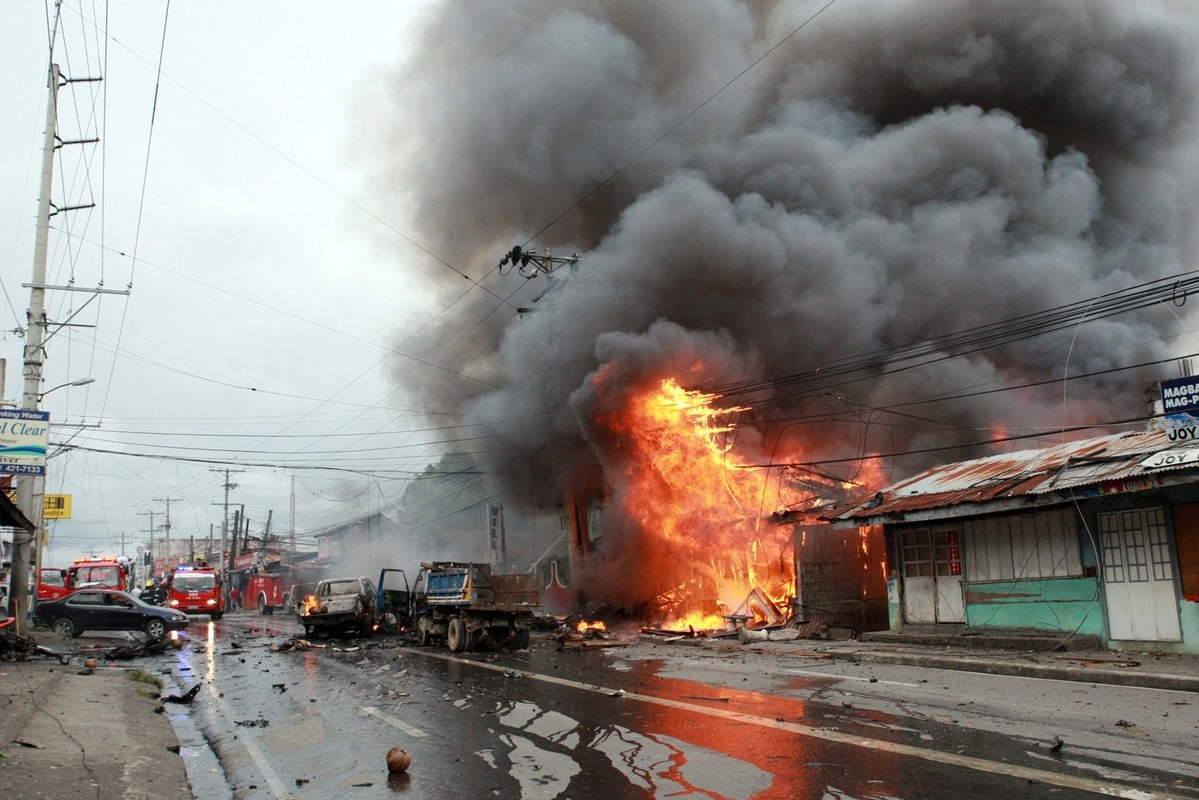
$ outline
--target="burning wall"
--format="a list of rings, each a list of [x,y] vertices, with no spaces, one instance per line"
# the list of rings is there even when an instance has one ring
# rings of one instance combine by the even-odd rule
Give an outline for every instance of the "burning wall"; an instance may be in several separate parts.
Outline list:
[[[638,507],[629,498],[671,471],[633,459],[626,416],[635,413],[634,398],[672,377],[682,389],[712,392],[751,378],[808,370],[800,380],[767,384],[748,398],[726,388],[716,405],[748,407],[731,418],[737,435],[716,437],[742,463],[802,461],[837,480],[865,482],[852,460],[878,452],[912,452],[885,464],[889,477],[964,454],[924,450],[978,442],[995,430],[1045,430],[1135,416],[1147,371],[1113,369],[1172,355],[1173,336],[1189,326],[1184,310],[1158,309],[1091,322],[1067,333],[1033,338],[995,349],[950,351],[918,372],[892,369],[890,348],[1082,299],[1181,271],[1194,261],[1196,24],[1182,6],[1112,0],[993,3],[947,0],[834,5],[812,17],[822,4],[704,0],[684,5],[588,0],[550,4],[518,0],[502,4],[446,4],[431,11],[424,46],[393,75],[382,133],[370,157],[380,191],[411,208],[423,244],[491,290],[466,293],[460,275],[433,265],[431,274],[446,277],[446,310],[409,343],[465,377],[397,365],[397,376],[412,395],[458,414],[490,443],[481,457],[495,483],[545,506],[570,493],[606,500],[605,533],[619,567],[598,584],[615,599],[641,598],[647,551],[675,553],[701,573],[711,566],[694,548],[726,548],[721,539],[690,540],[695,514],[726,518],[741,553],[757,531],[752,499],[735,501],[715,474],[686,488],[707,491]],[[535,303],[545,284],[491,271],[500,254],[532,236],[536,245],[586,253],[578,268]],[[841,358],[861,361],[858,370],[833,382],[817,369]],[[1103,373],[1082,385],[1034,385],[1081,372]],[[661,511],[690,502],[677,536]],[[778,472],[753,477],[769,488]],[[514,305],[537,309],[514,319]]]

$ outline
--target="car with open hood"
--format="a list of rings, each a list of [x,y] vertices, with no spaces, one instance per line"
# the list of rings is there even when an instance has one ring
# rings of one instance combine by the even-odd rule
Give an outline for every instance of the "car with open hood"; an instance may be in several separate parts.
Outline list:
[[[39,602],[35,609],[35,619],[38,624],[50,627],[57,633],[67,636],[78,636],[85,631],[140,631],[153,639],[161,639],[168,631],[186,629],[189,620],[186,614],[172,609],[150,605],[125,592],[108,589],[83,589],[56,600]]]

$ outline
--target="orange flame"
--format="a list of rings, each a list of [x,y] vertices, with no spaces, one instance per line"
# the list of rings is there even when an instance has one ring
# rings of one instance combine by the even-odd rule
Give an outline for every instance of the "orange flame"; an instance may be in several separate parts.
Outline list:
[[[577,632],[582,633],[589,631],[608,631],[605,623],[601,621],[591,622],[590,623],[584,620],[580,620],[576,627]]]
[[[306,615],[318,612],[321,607],[320,599],[314,595],[307,595],[304,600],[302,607],[302,613]]]
[[[685,390],[670,378],[651,391],[636,396],[619,414],[596,420],[620,437],[626,467],[620,476],[611,476],[622,511],[650,540],[646,551],[653,554],[659,579],[666,575],[667,587],[657,600],[668,627],[721,628],[728,626],[727,616],[758,618],[760,609],[748,600],[755,588],[783,608],[794,589],[794,570],[789,527],[770,524],[765,518],[779,506],[778,481],[771,481],[768,470],[746,468],[746,464],[732,454],[735,429],[727,420],[743,408],[714,408],[718,395]]]

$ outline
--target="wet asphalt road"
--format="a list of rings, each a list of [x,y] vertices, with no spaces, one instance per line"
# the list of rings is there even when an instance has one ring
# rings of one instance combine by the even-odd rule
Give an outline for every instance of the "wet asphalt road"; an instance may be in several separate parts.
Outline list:
[[[278,653],[268,649],[301,632],[289,617],[240,614],[211,624],[197,617],[188,630],[189,646],[174,654],[169,667],[180,688],[205,684],[182,724],[194,726],[219,757],[222,774],[191,753],[198,797],[615,798],[829,798],[1090,797],[1128,787],[1172,791],[1192,798],[1168,774],[1072,765],[1013,737],[975,730],[932,718],[914,718],[861,709],[841,700],[812,701],[833,682],[829,678],[796,675],[784,696],[723,688],[661,675],[654,662],[627,662],[601,652],[559,652],[549,643],[525,652],[453,656],[443,649],[404,647],[396,638],[353,640],[319,639],[326,648]],[[387,775],[384,753],[396,745],[413,755],[407,775]],[[201,742],[183,736],[186,758]]]

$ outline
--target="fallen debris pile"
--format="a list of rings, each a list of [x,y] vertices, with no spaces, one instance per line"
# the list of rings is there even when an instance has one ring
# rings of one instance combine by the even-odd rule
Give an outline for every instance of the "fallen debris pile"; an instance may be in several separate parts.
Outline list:
[[[104,653],[104,657],[109,660],[127,660],[139,657],[157,655],[176,646],[171,639],[148,639],[131,645],[118,645],[111,648]]]
[[[584,620],[572,624],[568,616],[559,627],[552,639],[558,642],[559,650],[574,649],[586,649],[612,647],[625,647],[634,644],[633,640],[620,639],[607,629],[607,625],[601,621],[588,622]]]

